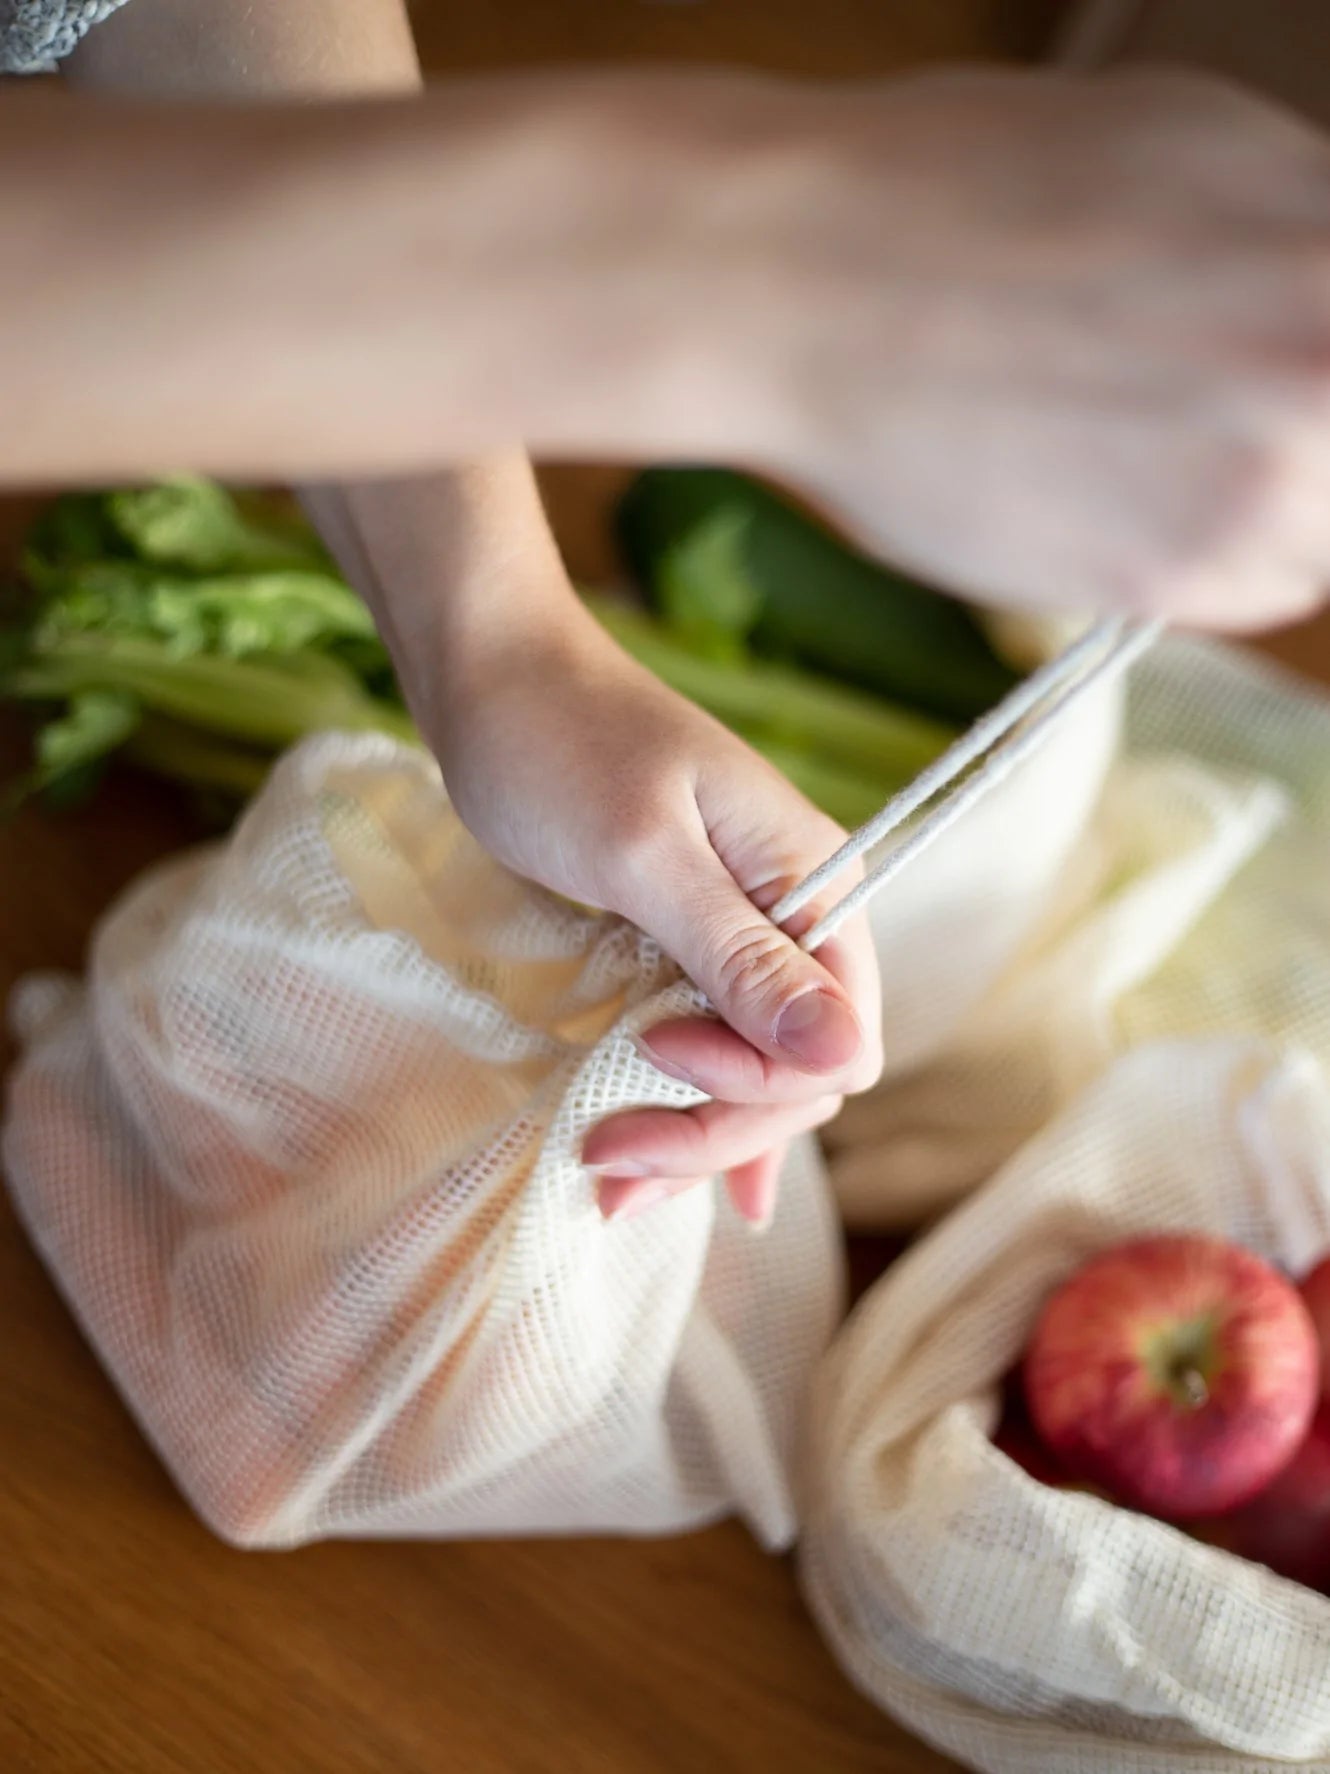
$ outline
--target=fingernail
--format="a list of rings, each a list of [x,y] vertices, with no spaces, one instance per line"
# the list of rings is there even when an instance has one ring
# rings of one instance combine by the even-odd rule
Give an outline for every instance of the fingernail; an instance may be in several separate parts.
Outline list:
[[[762,1187],[736,1202],[737,1209],[745,1222],[747,1229],[754,1233],[764,1232],[772,1222],[778,1197],[779,1177],[773,1176]]]
[[[770,1201],[743,1212],[743,1217],[746,1229],[755,1235],[766,1232],[773,1221],[776,1202],[774,1196]]]
[[[595,1176],[609,1180],[632,1179],[641,1178],[650,1175],[650,1167],[638,1161],[624,1158],[598,1164],[592,1163],[585,1166]]]
[[[670,1078],[696,1088],[702,1088],[696,1076],[679,1064],[662,1056],[653,1046],[648,1036],[638,1035],[633,1038],[633,1044],[645,1060],[656,1069]]]
[[[618,1222],[636,1217],[669,1197],[671,1192],[665,1183],[652,1181],[620,1190],[601,1190],[599,1198],[600,1211],[609,1222]]]
[[[848,1065],[858,1056],[863,1044],[862,1031],[854,1012],[841,1000],[825,990],[813,989],[798,996],[780,1013],[773,1032],[776,1043],[798,1061],[815,1071],[836,1071]]]

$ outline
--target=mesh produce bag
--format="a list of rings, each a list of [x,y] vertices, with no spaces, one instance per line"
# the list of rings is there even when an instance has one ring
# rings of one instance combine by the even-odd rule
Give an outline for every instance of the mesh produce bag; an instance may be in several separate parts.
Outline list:
[[[1050,902],[1092,816],[1119,745],[1124,697],[1122,680],[1099,683],[1067,709],[1054,736],[924,852],[867,909],[882,978],[884,1080],[906,1076],[944,1049],[973,1007],[1000,978]],[[1028,665],[1054,657],[1070,631],[1044,625],[1026,649]]]
[[[850,1103],[831,1131],[833,1177],[841,1206],[851,1225],[889,1227],[918,1223],[975,1188],[1115,1057],[1143,1040],[1234,1031],[1301,1043],[1330,1063],[1330,706],[1320,694],[1232,647],[1174,638],[1157,647],[1137,668],[1130,683],[1123,752],[1023,939],[921,1063],[889,1077],[873,1092]],[[880,921],[894,909],[890,893],[874,909]],[[964,953],[967,939],[958,931],[951,947]]]
[[[1316,1061],[1258,1041],[1150,1043],[1112,1063],[980,1191],[901,1260],[862,1303],[830,1353],[817,1387],[802,1575],[814,1614],[849,1675],[868,1695],[938,1747],[991,1774],[1245,1774],[1297,1765],[1330,1770],[1330,1603],[1311,1591],[1092,1495],[1051,1489],[1028,1476],[987,1440],[999,1414],[998,1379],[1019,1357],[1045,1297],[1091,1253],[1138,1232],[1195,1228],[1226,1236],[1298,1271],[1330,1246],[1330,1096]]]
[[[840,1260],[830,1196],[813,1141],[794,1148],[773,1225],[758,1238],[707,1188],[673,1198],[644,1220],[605,1225],[578,1155],[587,1128],[618,1108],[699,1100],[640,1059],[630,1034],[698,1002],[645,936],[617,919],[582,912],[508,874],[479,851],[448,806],[436,769],[423,755],[374,736],[312,740],[282,762],[226,846],[171,861],[135,886],[100,928],[86,985],[37,979],[20,990],[14,1016],[26,1053],[14,1078],[3,1152],[19,1213],[99,1354],[189,1500],[220,1534],[243,1545],[285,1546],[323,1536],[678,1529],[738,1510],[769,1547],[792,1536],[791,1446],[812,1363],[825,1347],[840,1311]]]

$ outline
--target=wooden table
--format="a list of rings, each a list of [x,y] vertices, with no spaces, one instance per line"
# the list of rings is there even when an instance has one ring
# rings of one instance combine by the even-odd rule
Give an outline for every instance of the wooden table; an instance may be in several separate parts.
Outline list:
[[[2,1204],[0,1208],[0,1767],[4,1774],[686,1774],[854,1774],[921,1774],[953,1765],[914,1742],[847,1687],[802,1611],[790,1563],[766,1558],[736,1525],[666,1542],[327,1545],[281,1555],[238,1554],[216,1543],[189,1515],[119,1403]],[[427,57],[436,67],[653,53],[676,59],[724,57],[831,74],[887,70],[906,61],[1032,51],[1054,7],[1038,0],[777,0],[469,0],[468,5],[415,7]],[[114,893],[148,861],[192,835],[172,796],[128,777],[116,780],[91,812],[60,820],[30,812],[0,834],[0,994],[33,967],[79,965],[90,926]],[[605,563],[602,505],[613,471],[552,474],[550,500],[575,571],[594,575]],[[1330,627],[1283,638],[1278,651],[1330,674]],[[18,758],[17,735],[0,730],[0,773]],[[0,510],[0,554],[21,521],[11,506]]]

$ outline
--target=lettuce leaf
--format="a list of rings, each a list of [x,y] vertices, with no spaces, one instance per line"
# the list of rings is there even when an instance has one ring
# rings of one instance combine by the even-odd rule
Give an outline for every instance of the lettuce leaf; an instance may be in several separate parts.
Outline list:
[[[139,560],[168,568],[182,569],[197,575],[252,573],[305,568],[332,573],[331,561],[316,536],[297,514],[288,518],[275,501],[265,505],[252,499],[243,505],[238,497],[213,482],[194,477],[178,477],[149,487],[113,492],[104,497],[105,516]]]

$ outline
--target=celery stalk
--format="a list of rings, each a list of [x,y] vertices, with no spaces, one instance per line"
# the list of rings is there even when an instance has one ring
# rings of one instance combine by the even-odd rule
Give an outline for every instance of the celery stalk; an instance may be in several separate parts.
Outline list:
[[[592,595],[585,601],[607,631],[633,657],[669,685],[729,725],[764,729],[777,739],[789,757],[804,751],[828,764],[843,765],[863,774],[898,782],[913,778],[955,738],[955,731],[941,722],[887,704],[853,689],[788,667],[751,659],[737,666],[702,657],[675,642],[654,618],[611,599]]]
[[[123,746],[123,755],[130,761],[158,775],[197,788],[219,791],[225,796],[246,801],[263,786],[275,759],[225,739],[161,717],[148,716]]]
[[[351,672],[327,655],[251,656],[238,661],[205,654],[177,656],[168,644],[129,636],[65,636],[55,650],[38,655],[10,676],[8,694],[28,700],[59,699],[88,689],[125,691],[147,707],[182,721],[262,746],[283,747],[314,731],[329,729],[380,730],[410,741],[417,737],[406,712],[365,692]]]

